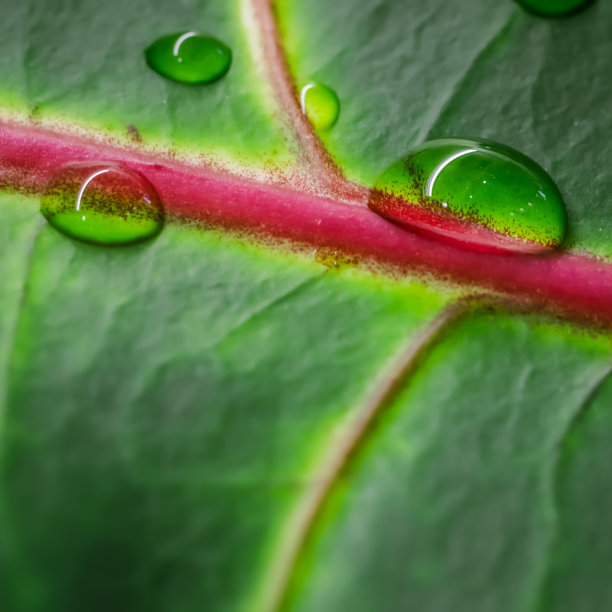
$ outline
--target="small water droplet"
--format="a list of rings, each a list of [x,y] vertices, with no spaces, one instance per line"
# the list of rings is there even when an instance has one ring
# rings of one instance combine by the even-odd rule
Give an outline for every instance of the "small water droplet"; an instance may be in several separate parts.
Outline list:
[[[191,31],[171,34],[159,38],[145,50],[146,61],[150,68],[166,78],[182,83],[195,84],[212,82],[224,76],[230,68],[232,57],[231,49],[221,41],[215,38]]]
[[[593,0],[515,0],[528,11],[537,15],[542,16],[554,17],[568,15],[585,8],[593,2]]]
[[[522,251],[535,251],[560,245],[565,234],[566,222],[565,209],[562,198],[555,184],[546,172],[531,159],[511,148],[488,141],[449,138],[426,143],[416,148],[406,157],[388,168],[378,179],[371,192],[369,207],[382,216],[396,223],[413,229],[441,235],[464,243],[487,248]],[[518,208],[522,211],[521,215],[513,214]]]
[[[310,82],[301,87],[300,100],[302,111],[316,129],[327,129],[333,126],[337,121],[340,111],[340,101],[335,91],[325,85],[314,82]]]
[[[359,262],[357,257],[346,254],[329,247],[320,247],[314,250],[314,257],[315,261],[331,270],[338,270],[358,265]]]
[[[96,163],[85,162],[67,164],[53,176],[41,198],[41,212],[53,227],[65,234],[84,241],[100,244],[114,245],[135,243],[157,234],[163,226],[164,211],[156,191],[149,181],[138,172],[117,163]]]

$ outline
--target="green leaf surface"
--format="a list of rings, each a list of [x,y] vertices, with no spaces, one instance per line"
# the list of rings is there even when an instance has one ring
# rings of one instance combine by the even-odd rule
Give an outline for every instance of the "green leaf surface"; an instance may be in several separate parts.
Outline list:
[[[612,555],[608,467],[610,463],[612,338],[608,332],[524,312],[489,296],[466,300],[471,287],[411,274],[382,275],[321,254],[172,220],[154,240],[129,247],[104,248],[71,240],[43,222],[37,196],[0,191],[0,609],[10,612],[173,612],[386,611],[461,612],[601,611],[612,606],[608,569]],[[350,179],[368,184],[414,144],[433,137],[468,136],[496,139],[524,151],[550,170],[567,200],[572,248],[608,255],[612,252],[607,217],[611,123],[608,108],[612,11],[605,0],[570,19],[545,21],[526,14],[511,0],[451,2],[281,0],[275,6],[295,82],[319,81],[337,91],[342,105],[338,123],[319,136]],[[219,167],[259,172],[266,177],[300,164],[298,143],[261,64],[252,1],[31,1],[7,7],[0,28],[0,102],[2,116],[126,141],[137,133],[157,153],[194,154]],[[156,37],[193,29],[218,37],[234,51],[231,69],[223,79],[199,88],[166,81],[145,66],[143,51]]]
[[[6,587],[14,610],[23,610],[35,586],[35,609],[200,609],[202,602],[214,602],[215,609],[235,609],[255,590],[275,539],[274,527],[281,523],[310,477],[309,466],[361,401],[403,342],[435,315],[446,299],[418,284],[385,282],[331,273],[319,264],[291,261],[236,244],[226,238],[169,226],[155,242],[131,248],[106,249],[72,242],[45,225],[22,258],[28,269],[14,330],[7,324],[7,338],[13,333],[3,425],[3,485],[7,518],[1,530],[10,530],[16,549],[3,552],[24,558],[24,567],[5,571]],[[4,197],[1,208],[11,226],[29,209],[29,236],[4,243],[5,259],[40,227],[37,202]],[[41,502],[32,504],[32,483]]]
[[[97,2],[93,0],[63,2],[32,0],[12,6],[0,25],[1,54],[0,59],[0,97],[4,106],[46,122],[66,121],[118,137],[129,138],[128,126],[134,126],[146,144],[188,151],[225,165],[262,165],[285,166],[292,158],[285,128],[275,116],[276,109],[268,87],[262,79],[250,46],[250,35],[241,18],[240,0],[222,2],[146,0]],[[233,51],[233,64],[226,77],[208,86],[185,85],[166,80],[146,66],[144,50],[160,36],[188,29],[200,31],[225,41]]]
[[[557,461],[572,420],[580,411],[589,389],[609,372],[609,343],[573,334],[560,328],[508,317],[475,315],[459,324],[432,352],[415,377],[379,423],[333,493],[303,559],[294,597],[296,610],[393,610],[397,609],[489,611],[534,610],[548,565],[557,557],[551,550],[563,536],[555,526]],[[577,538],[594,529],[583,520]],[[367,582],[368,589],[355,589],[355,584]],[[573,565],[580,558],[572,554]]]
[[[612,231],[610,221],[612,174],[606,170],[612,163],[612,119],[608,110],[612,87],[608,74],[612,68],[612,3],[603,0],[572,17],[548,20],[532,16],[510,0],[469,0],[458,4],[437,0],[426,3],[364,0],[357,11],[353,3],[322,0],[286,0],[277,4],[289,60],[297,80],[314,79],[334,87],[342,102],[342,115],[333,131],[320,133],[329,151],[350,177],[370,186],[386,168],[425,140],[448,137],[485,138],[506,144],[532,157],[552,175],[563,193],[569,211],[569,246],[607,256],[612,255]]]
[[[548,573],[540,598],[542,611],[584,611],[597,609],[602,603],[611,601],[612,590],[606,569],[611,551],[611,527],[609,519],[612,511],[610,500],[607,494],[610,454],[612,379],[607,375],[593,390],[582,410],[575,417],[572,427],[561,448],[562,453],[555,472],[554,489],[554,501],[556,509],[555,539],[551,551]]]

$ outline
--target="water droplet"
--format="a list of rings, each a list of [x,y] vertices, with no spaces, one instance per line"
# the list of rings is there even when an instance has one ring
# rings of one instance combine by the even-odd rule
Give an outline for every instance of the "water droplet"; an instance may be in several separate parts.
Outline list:
[[[341,252],[330,247],[321,247],[315,249],[314,256],[315,261],[331,270],[338,270],[358,265],[359,261],[357,257]]]
[[[401,225],[482,247],[518,251],[534,251],[561,245],[566,229],[566,216],[562,197],[553,181],[545,171],[531,159],[513,149],[490,141],[458,139],[453,138],[428,142],[414,149],[408,156],[391,166],[380,176],[371,192],[369,207],[382,216]]]
[[[528,11],[537,15],[554,17],[571,14],[591,4],[594,0],[515,0]]]
[[[145,50],[146,61],[150,68],[167,78],[178,82],[192,84],[207,83],[218,79],[225,75],[229,69],[232,59],[232,53],[230,48],[218,39],[191,31],[177,33],[164,36],[158,39]]]
[[[302,87],[300,95],[300,100],[302,111],[307,117],[315,128],[323,130],[332,127],[337,121],[340,111],[340,101],[335,91],[325,85],[314,82],[309,82]]]
[[[136,171],[117,163],[96,163],[84,162],[67,164],[54,175],[41,198],[41,212],[53,227],[65,234],[84,241],[100,244],[113,245],[134,243],[153,236],[161,230],[164,220],[164,211],[156,191],[149,181]]]

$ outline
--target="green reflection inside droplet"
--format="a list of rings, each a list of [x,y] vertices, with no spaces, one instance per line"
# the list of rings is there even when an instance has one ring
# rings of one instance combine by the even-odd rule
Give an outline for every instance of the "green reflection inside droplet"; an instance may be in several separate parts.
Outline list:
[[[191,31],[171,34],[161,37],[149,46],[144,53],[148,66],[164,77],[183,83],[194,84],[211,82],[220,78],[228,72],[232,59],[232,53],[230,48],[218,39]]]
[[[516,2],[532,13],[544,16],[558,16],[567,15],[586,7],[594,1],[592,0],[516,0]]]
[[[427,143],[415,149],[405,158],[388,168],[375,183],[369,203],[370,208],[389,219],[408,226],[424,227],[438,233],[459,237],[466,232],[457,223],[474,222],[498,234],[543,247],[553,247],[561,245],[566,229],[566,218],[563,200],[555,184],[546,172],[531,159],[508,147],[485,140],[444,139]],[[491,238],[476,236],[476,240],[495,242]],[[523,250],[522,245],[517,245],[517,250]]]
[[[316,129],[327,129],[333,126],[337,121],[340,111],[340,101],[335,91],[325,85],[314,82],[310,82],[301,87],[300,100],[302,111]]]
[[[64,166],[51,180],[41,198],[41,211],[51,225],[63,233],[80,240],[99,244],[114,245],[136,243],[157,234],[163,227],[164,211],[156,191],[147,179],[135,171],[117,164],[74,163]]]

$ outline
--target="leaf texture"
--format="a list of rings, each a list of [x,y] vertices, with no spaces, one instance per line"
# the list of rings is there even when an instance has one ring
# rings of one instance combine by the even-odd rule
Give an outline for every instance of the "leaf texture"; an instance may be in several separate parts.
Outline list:
[[[190,224],[175,214],[157,240],[133,247],[106,249],[71,241],[40,221],[36,191],[28,181],[25,194],[3,185],[0,200],[0,607],[11,612],[150,611],[278,612],[282,610],[379,612],[397,610],[511,612],[603,610],[612,605],[608,576],[611,525],[607,489],[612,352],[610,331],[533,312],[532,304],[398,266],[352,265],[350,254],[254,236],[238,227]],[[567,199],[573,251],[609,256],[609,82],[612,11],[603,0],[571,19],[545,21],[528,15],[511,1],[432,2],[284,0],[275,5],[282,46],[296,84],[315,78],[337,90],[343,107],[335,129],[316,136],[283,105],[295,94],[291,80],[283,93],[264,65],[265,1],[30,2],[8,7],[0,28],[0,123],[74,132],[107,154],[111,146],[144,151],[162,164],[175,157],[234,178],[239,173],[266,185],[280,182],[351,207],[381,170],[423,139],[454,135],[488,137],[519,148],[551,170]],[[145,67],[142,51],[156,36],[195,28],[224,39],[235,51],[228,77],[204,89],[164,81]],[[349,195],[334,190],[343,178],[327,165],[327,152],[353,182]]]

